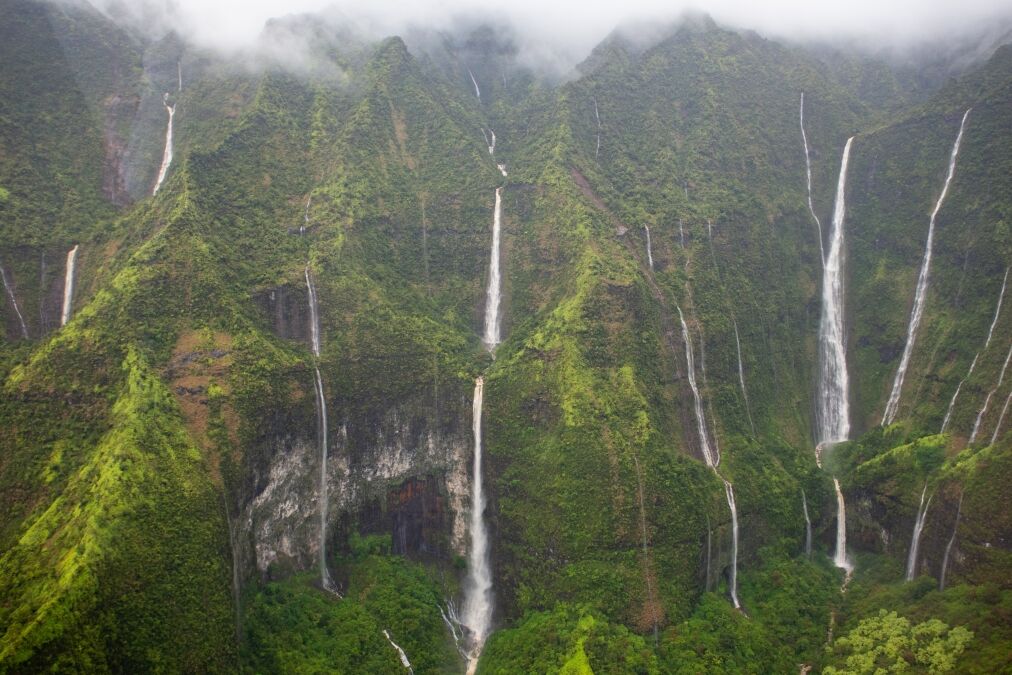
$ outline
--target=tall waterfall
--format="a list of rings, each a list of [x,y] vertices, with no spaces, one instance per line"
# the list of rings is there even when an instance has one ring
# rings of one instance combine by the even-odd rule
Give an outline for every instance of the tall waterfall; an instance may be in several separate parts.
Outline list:
[[[395,650],[403,667],[406,669],[409,675],[413,675],[413,670],[406,654],[402,648],[393,641],[388,631],[384,628],[383,634],[390,644]]]
[[[19,321],[21,331],[24,339],[28,339],[29,335],[21,312],[8,277],[6,270],[0,264],[0,272],[6,293],[11,304]]]
[[[1012,345],[1010,345],[1009,351],[1003,365],[998,382],[993,389],[989,391],[984,404],[977,415],[971,435],[968,442],[972,445],[975,441],[981,426],[984,417],[988,409],[989,404],[995,393],[999,390],[1002,385],[1009,363],[1012,358]]]
[[[500,326],[501,281],[500,260],[501,218],[502,206],[501,197],[502,187],[495,190],[495,202],[493,222],[493,233],[490,257],[489,278],[486,296],[486,300],[483,343],[491,353],[501,341]]]
[[[480,376],[476,380],[473,401],[473,416],[472,425],[474,441],[474,450],[471,509],[469,526],[471,543],[468,560],[468,571],[465,587],[462,621],[469,631],[470,645],[468,653],[468,674],[474,673],[483,647],[491,626],[492,606],[492,582],[488,536],[483,516],[485,507],[482,472],[482,414],[484,378]]]
[[[810,155],[804,123],[804,92],[802,92],[800,99],[800,125],[805,154],[807,187],[807,195],[808,207],[817,227],[820,249],[820,260],[825,264],[825,253],[821,223],[814,210],[812,198],[812,181]]]
[[[66,325],[70,318],[71,314],[75,279],[76,261],[79,245],[75,245],[67,254],[66,262],[63,301],[61,317],[61,326]]]
[[[725,489],[726,498],[731,512],[732,520],[732,563],[730,575],[730,594],[735,608],[740,608],[740,604],[737,593],[737,569],[738,547],[738,521],[733,488],[732,484],[729,481],[722,479]]]
[[[980,354],[986,350],[992,337],[994,329],[997,323],[999,317],[1008,278],[1009,268],[1006,268],[1003,283],[996,308],[992,323],[990,326],[984,346],[982,350],[976,354],[966,375],[959,383],[950,401],[941,429],[941,433],[944,433],[950,421],[954,406],[963,385],[972,375]]]
[[[323,385],[318,363],[314,363],[314,378],[317,420],[317,433],[320,456],[320,520],[319,563],[321,583],[324,588],[337,594],[336,588],[329,573],[326,556],[326,539],[329,502],[327,474],[327,457],[328,451],[327,428],[327,411]],[[305,271],[310,313],[311,347],[314,356],[318,362],[321,351],[318,305],[316,290],[307,265]]]
[[[836,549],[834,557],[834,565],[844,570],[848,578],[852,572],[853,567],[847,556],[846,547],[846,507],[844,497],[838,479],[834,478],[833,481],[836,494],[838,511],[837,516],[837,534]]]
[[[989,444],[992,445],[997,441],[1003,423],[1011,402],[1012,404],[1012,392],[1011,390],[1008,396],[1007,396],[998,420],[991,438]]]
[[[944,590],[947,571],[951,550],[956,538],[961,514],[961,507],[963,499],[963,493],[961,492],[957,508],[957,512],[954,523],[952,533],[945,549],[940,573],[939,586],[939,590]]]
[[[830,248],[824,264],[821,313],[819,335],[819,366],[820,370],[816,416],[817,428],[816,439],[819,446],[848,439],[850,429],[849,412],[849,381],[847,369],[844,324],[844,276],[843,272],[846,177],[853,137],[849,137],[843,150],[833,215]]]
[[[480,101],[480,91],[479,87],[471,70],[468,68],[468,73],[474,87],[477,99]]]
[[[907,333],[906,343],[882,420],[883,425],[891,424],[896,416],[904,380],[915,342],[919,325],[923,315],[929,278],[935,223],[936,217],[947,194],[954,172],[956,161],[966,122],[970,109],[966,109],[956,139],[951,151],[946,178],[941,192],[930,216],[927,241],[915,292],[914,302]]]
[[[806,556],[810,558],[812,551],[812,528],[807,506],[807,499],[804,491],[802,488],[802,499],[803,511],[806,527],[805,552]]]
[[[925,499],[927,488],[927,483],[925,483],[922,493],[913,531],[911,543],[909,551],[906,572],[906,581],[912,581],[915,577],[920,538],[923,530],[927,510],[930,505],[931,497],[929,497],[925,503]]]
[[[736,320],[732,319],[735,333],[737,354],[739,379],[745,405],[746,411],[752,434],[755,435],[755,429],[750,410],[750,406],[744,376],[741,350],[740,339]]]
[[[694,408],[697,425],[697,431],[700,438],[700,445],[702,454],[707,465],[712,468],[717,466],[719,459],[714,452],[710,444],[702,402],[695,375],[695,364],[692,343],[685,320],[680,307],[676,305],[680,320],[686,355],[688,380],[694,401]]]
[[[644,225],[645,232],[646,236],[646,248],[648,259],[648,265],[651,272],[654,268],[654,264],[652,254],[652,246],[650,229],[648,225]]]
[[[152,195],[156,195],[167,174],[168,170],[173,158],[173,123],[176,106],[174,103],[171,107],[168,103],[169,93],[165,92],[163,99],[163,104],[168,113],[168,119],[164,151],[163,156]]]

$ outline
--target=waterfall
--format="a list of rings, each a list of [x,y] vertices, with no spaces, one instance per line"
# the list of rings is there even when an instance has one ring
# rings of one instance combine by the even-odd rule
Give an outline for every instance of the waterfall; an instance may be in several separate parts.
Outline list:
[[[599,156],[600,147],[601,139],[601,132],[602,126],[599,114],[598,105],[595,97],[593,100],[595,116],[597,123],[596,148],[595,155],[596,160]]]
[[[162,161],[153,190],[152,195],[156,195],[167,174],[168,170],[173,158],[173,122],[176,105],[168,106],[168,99],[169,95],[167,91],[163,98],[163,104],[168,113],[168,119],[165,144]]]
[[[996,442],[1005,417],[1008,411],[1010,404],[1012,401],[1012,392],[1011,390],[1008,396],[1007,396],[998,420],[991,438],[989,444],[992,445]]]
[[[925,483],[920,500],[918,511],[915,522],[908,558],[906,572],[906,581],[912,581],[915,577],[920,538],[923,530],[927,510],[930,505],[931,497],[925,502],[927,483]]]
[[[712,221],[709,219],[707,219],[707,226],[708,240],[711,244],[712,246]]]
[[[468,572],[466,580],[462,622],[469,632],[470,646],[468,653],[468,673],[474,673],[483,647],[490,630],[492,611],[492,583],[488,536],[483,517],[485,506],[482,473],[482,414],[484,379],[481,375],[476,379],[473,401],[473,421],[474,453],[471,512],[469,525],[471,544],[468,560]]]
[[[503,177],[507,177],[508,175],[505,163],[497,163],[496,165],[498,170],[499,170]]]
[[[740,339],[736,320],[733,319],[733,323],[736,341],[739,379],[748,418],[753,437],[755,434],[755,429],[750,410],[750,406],[744,377]]]
[[[837,516],[837,538],[836,549],[834,557],[834,565],[839,568],[843,569],[848,579],[853,571],[853,567],[847,556],[846,547],[846,509],[844,497],[838,479],[834,478],[833,481],[836,494],[838,511]]]
[[[682,249],[685,250],[683,222],[682,219],[679,219],[679,228],[680,244]]]
[[[950,555],[952,547],[956,538],[961,514],[961,507],[963,499],[963,493],[961,492],[957,508],[957,512],[953,528],[952,534],[947,544],[944,552],[940,575],[939,586],[939,590],[945,590],[945,582]]]
[[[491,138],[490,142],[488,144],[488,149],[490,155],[494,154],[496,143],[496,136],[494,131],[489,127],[489,131]]]
[[[824,265],[821,312],[819,334],[819,378],[817,416],[817,443],[820,447],[827,443],[839,442],[847,439],[850,431],[849,410],[849,382],[847,369],[844,324],[844,276],[843,272],[846,177],[853,137],[849,137],[843,151],[833,214],[830,248]]]
[[[808,207],[817,227],[820,249],[820,259],[825,265],[825,253],[821,223],[814,210],[812,199],[812,182],[810,156],[804,124],[804,92],[802,92],[800,99],[800,125],[805,154],[807,189],[807,197]]]
[[[646,248],[648,259],[648,265],[650,270],[653,271],[654,265],[652,254],[652,247],[650,229],[648,225],[644,225],[646,236]]]
[[[1006,268],[1002,286],[992,323],[990,326],[984,346],[982,350],[976,354],[966,375],[958,384],[956,389],[951,399],[945,415],[941,429],[941,433],[944,433],[949,424],[956,400],[964,383],[971,377],[980,354],[986,350],[992,337],[994,329],[997,323],[999,317],[1008,278],[1009,268]]]
[[[480,101],[480,91],[479,87],[471,70],[468,68],[468,73],[474,87],[477,99]]]
[[[993,389],[990,390],[986,398],[983,406],[980,410],[976,418],[974,426],[970,437],[968,443],[973,444],[979,431],[983,419],[988,409],[990,401],[994,395],[1000,388],[1003,382],[1004,378],[1009,362],[1012,357],[1012,344],[1010,348],[1003,365],[998,382]]]
[[[730,576],[730,593],[735,608],[740,608],[740,603],[737,594],[737,568],[738,546],[738,521],[733,489],[732,483],[722,478],[724,484],[727,501],[731,512],[732,520],[732,564]]]
[[[0,272],[6,293],[11,304],[19,321],[22,334],[24,339],[29,339],[28,331],[8,277],[6,270],[0,264]]]
[[[812,528],[807,506],[807,499],[804,491],[802,488],[802,499],[803,511],[806,527],[805,552],[806,556],[810,559],[812,551]]]
[[[66,325],[70,318],[71,314],[75,279],[76,259],[80,245],[76,245],[68,252],[66,260],[65,278],[61,319],[61,326]]]
[[[459,630],[461,623],[452,601],[447,601],[447,605],[445,610],[440,604],[439,609],[442,619],[450,631],[452,637],[457,651],[465,658],[469,657],[467,653],[461,645],[462,636]]]
[[[182,81],[181,66],[181,62],[177,59],[177,70],[178,86],[177,91],[182,92]]]
[[[312,195],[310,194],[307,199],[304,209],[304,216],[303,223],[300,227],[300,235],[303,235],[309,226],[310,221],[309,214],[311,203]]]
[[[947,194],[954,172],[956,161],[966,122],[970,109],[966,109],[956,139],[951,151],[946,178],[941,192],[930,216],[927,241],[915,292],[914,303],[907,332],[906,343],[882,420],[883,425],[892,424],[897,413],[902,387],[913,349],[924,308],[929,278],[935,222],[938,213]]]
[[[390,644],[396,651],[402,665],[407,671],[409,675],[413,675],[413,670],[409,661],[403,649],[393,641],[388,631],[385,628],[382,632]]]
[[[697,423],[697,429],[700,439],[700,446],[703,457],[707,465],[712,468],[717,466],[719,459],[713,451],[710,444],[706,427],[705,415],[703,410],[701,396],[695,379],[695,366],[692,345],[687,326],[680,307],[676,305],[680,320],[686,355],[688,380],[693,395],[695,415]]]
[[[328,451],[327,428],[327,410],[322,379],[318,364],[321,351],[320,346],[320,331],[317,296],[308,265],[305,270],[310,312],[311,344],[312,352],[318,363],[314,363],[314,383],[317,419],[317,433],[320,455],[320,518],[319,563],[321,583],[324,588],[339,595],[329,573],[326,557],[326,538],[329,501],[327,475],[327,457]]]
[[[490,258],[489,280],[487,289],[483,341],[487,349],[492,353],[501,341],[500,328],[501,279],[500,262],[501,216],[502,209],[501,196],[502,188],[496,188],[493,224],[493,233]]]

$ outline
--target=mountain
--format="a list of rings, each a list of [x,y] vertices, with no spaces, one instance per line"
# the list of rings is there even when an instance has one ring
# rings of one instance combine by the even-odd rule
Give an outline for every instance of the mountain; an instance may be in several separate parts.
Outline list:
[[[306,15],[274,20],[264,30],[266,49],[230,56],[201,49],[175,33],[154,40],[82,3],[5,0],[0,7],[0,260],[5,286],[0,364],[0,672],[400,672],[405,658],[416,672],[532,672],[786,672],[803,664],[828,673],[860,669],[863,634],[903,633],[907,651],[876,655],[924,671],[992,672],[1007,660],[1012,579],[1009,544],[1009,313],[1003,280],[1010,263],[1012,48],[1004,46],[943,81],[937,60],[917,68],[856,53],[786,44],[689,16],[646,42],[618,29],[561,81],[531,67],[512,29],[492,24],[371,40],[352,26]],[[832,237],[842,154],[851,136],[843,221],[844,353],[850,386],[850,438],[815,453],[824,254]],[[464,615],[473,592],[475,523],[490,535],[493,633],[476,645]],[[491,352],[483,341],[496,249],[501,270],[501,343]],[[833,479],[840,481],[852,574],[834,566],[839,501]],[[480,413],[485,513],[473,520],[476,410]],[[916,300],[930,227],[932,248],[922,305]],[[898,391],[895,421],[882,425],[892,391]],[[911,313],[924,308],[907,351]],[[473,405],[479,377],[484,406]]]

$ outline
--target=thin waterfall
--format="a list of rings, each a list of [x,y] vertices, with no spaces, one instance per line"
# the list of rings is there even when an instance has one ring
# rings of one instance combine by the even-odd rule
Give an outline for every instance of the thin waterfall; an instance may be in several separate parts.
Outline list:
[[[821,223],[814,210],[812,198],[812,180],[810,156],[806,133],[804,125],[804,92],[802,92],[800,99],[800,127],[804,146],[806,167],[807,193],[807,197],[808,207],[817,227],[820,250],[820,261],[825,265],[825,253]]]
[[[688,380],[693,395],[695,416],[697,423],[697,432],[700,438],[701,451],[707,466],[712,468],[717,466],[719,459],[712,450],[707,431],[701,396],[696,382],[694,357],[692,343],[685,320],[680,307],[676,305],[680,320],[686,355]]]
[[[442,618],[445,624],[448,628],[454,641],[454,644],[458,652],[466,659],[468,656],[467,652],[462,646],[461,641],[463,638],[459,629],[461,622],[452,601],[447,601],[446,609],[441,605],[438,606]]]
[[[0,277],[2,277],[3,282],[6,293],[11,304],[19,321],[22,334],[24,339],[29,339],[27,328],[8,277],[6,270],[0,264]]]
[[[491,138],[490,142],[488,144],[489,153],[490,155],[494,154],[496,143],[496,136],[494,131],[489,127],[489,131]]]
[[[167,91],[163,97],[163,104],[168,114],[168,119],[165,144],[162,161],[153,190],[152,195],[156,195],[166,176],[173,157],[173,123],[176,106],[174,103],[171,107],[168,103],[169,94]]]
[[[310,220],[309,214],[310,210],[312,196],[311,194],[307,196],[307,200],[304,209],[304,216],[302,225],[300,227],[300,235],[303,235],[309,226]]]
[[[471,70],[468,68],[468,73],[474,87],[477,99],[480,101],[481,97],[480,96],[480,91],[479,87]]]
[[[182,92],[182,82],[181,65],[181,61],[177,60],[177,74],[178,84],[177,91]]]
[[[407,671],[409,675],[413,675],[413,670],[406,654],[402,648],[393,641],[388,631],[385,628],[382,632],[385,637],[398,654],[401,664]]]
[[[839,568],[843,569],[847,578],[849,578],[853,570],[853,566],[848,558],[846,550],[846,507],[844,497],[838,479],[834,478],[833,481],[836,494],[838,511],[837,516],[837,534],[836,549],[834,557],[834,565]]]
[[[1012,345],[1010,345],[1009,351],[1003,365],[998,382],[993,389],[990,390],[986,398],[983,406],[980,410],[976,418],[974,426],[970,437],[968,443],[972,445],[975,441],[985,415],[988,409],[991,400],[995,393],[999,390],[1002,385],[1009,362],[1012,357]]]
[[[930,216],[927,241],[915,292],[914,303],[907,332],[906,343],[882,420],[883,425],[892,424],[897,413],[903,384],[915,342],[919,325],[923,315],[929,278],[935,223],[936,217],[947,194],[955,169],[957,157],[970,109],[967,109],[963,116],[956,139],[951,151],[946,178],[941,192]]]
[[[318,364],[321,351],[319,316],[316,290],[307,266],[305,270],[310,312],[311,344],[312,352],[315,358],[314,367],[314,382],[317,418],[317,433],[320,456],[320,525],[319,548],[319,566],[322,587],[337,594],[336,588],[329,573],[326,555],[326,539],[329,502],[327,474],[327,457],[328,451],[327,428],[327,410],[322,379]]]
[[[833,214],[830,247],[824,266],[819,338],[819,360],[820,372],[818,393],[816,441],[819,446],[846,440],[850,432],[849,409],[849,381],[846,360],[844,317],[844,235],[846,184],[847,169],[853,136],[847,140],[843,151]]]
[[[601,141],[601,132],[602,126],[597,102],[595,97],[593,100],[595,116],[597,124],[596,146],[595,155],[596,160],[599,156],[600,147]]]
[[[919,547],[919,543],[923,529],[927,511],[930,505],[931,497],[929,497],[925,503],[925,499],[927,488],[927,483],[925,483],[920,500],[918,511],[915,522],[908,558],[906,572],[906,581],[911,581],[915,578],[917,560]]]
[[[807,507],[807,503],[806,494],[802,488],[802,499],[803,511],[806,527],[805,552],[806,557],[810,558],[812,553],[812,528],[808,510]]]
[[[993,446],[999,437],[999,433],[1009,408],[1012,401],[1012,392],[1011,390],[1008,396],[1007,396],[998,420],[991,438],[989,444]]]
[[[976,354],[965,377],[959,383],[950,401],[941,429],[941,433],[944,433],[950,422],[955,403],[963,385],[971,376],[974,371],[975,366],[981,353],[986,351],[992,337],[994,329],[998,321],[1008,278],[1009,268],[1007,267],[1005,273],[1001,290],[993,319],[989,329],[983,349]]]
[[[646,248],[648,259],[648,265],[650,270],[653,271],[654,265],[652,254],[652,247],[650,229],[648,225],[644,225],[645,232],[646,236]]]
[[[679,228],[680,244],[682,249],[685,250],[684,233],[683,223],[682,219],[679,219]]]
[[[75,279],[76,263],[79,245],[75,245],[68,253],[66,259],[65,278],[61,319],[61,326],[66,325],[70,318],[71,314]]]
[[[951,535],[944,552],[940,575],[939,586],[939,590],[944,590],[947,571],[951,550],[956,538],[961,514],[961,507],[963,499],[963,493],[961,492],[957,508],[957,512]]]
[[[738,520],[732,483],[722,478],[724,484],[727,501],[731,512],[732,520],[732,563],[730,575],[730,594],[735,608],[740,608],[740,604],[737,593],[737,568],[738,546]]]
[[[500,248],[501,230],[501,216],[502,206],[501,197],[502,187],[495,190],[495,202],[493,222],[493,233],[490,257],[489,278],[486,299],[484,330],[484,336],[483,341],[488,351],[493,352],[501,340],[500,314],[499,313],[501,298]]]
[[[462,621],[469,631],[470,647],[468,651],[468,674],[474,673],[491,626],[492,606],[492,583],[488,536],[483,517],[485,506],[482,472],[482,414],[484,378],[480,375],[476,380],[473,401],[473,426],[474,447],[472,501],[469,527],[470,531],[471,545],[469,553]]]
[[[753,436],[755,435],[755,429],[750,410],[750,406],[744,377],[740,339],[737,324],[734,318],[733,323],[736,341],[739,379],[747,414],[748,419]]]

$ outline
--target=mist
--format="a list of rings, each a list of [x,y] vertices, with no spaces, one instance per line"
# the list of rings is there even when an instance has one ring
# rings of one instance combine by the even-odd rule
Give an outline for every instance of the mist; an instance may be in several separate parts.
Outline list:
[[[116,20],[147,32],[152,38],[173,30],[198,46],[231,54],[256,47],[268,20],[292,15],[313,14],[329,26],[349,28],[365,38],[377,38],[423,30],[446,30],[483,21],[510,27],[524,60],[549,64],[552,71],[570,69],[614,29],[626,25],[655,26],[676,20],[685,13],[706,13],[722,26],[755,31],[767,37],[789,42],[820,43],[891,54],[971,49],[973,43],[986,42],[993,44],[1008,38],[1012,27],[1012,4],[985,0],[963,0],[957,3],[944,0],[855,0],[818,3],[810,0],[767,0],[759,4],[748,0],[677,0],[575,1],[515,0],[492,7],[474,0],[422,0],[409,6],[396,0],[375,0],[367,4],[351,0],[91,0],[93,4]],[[296,39],[282,50],[294,55]]]

